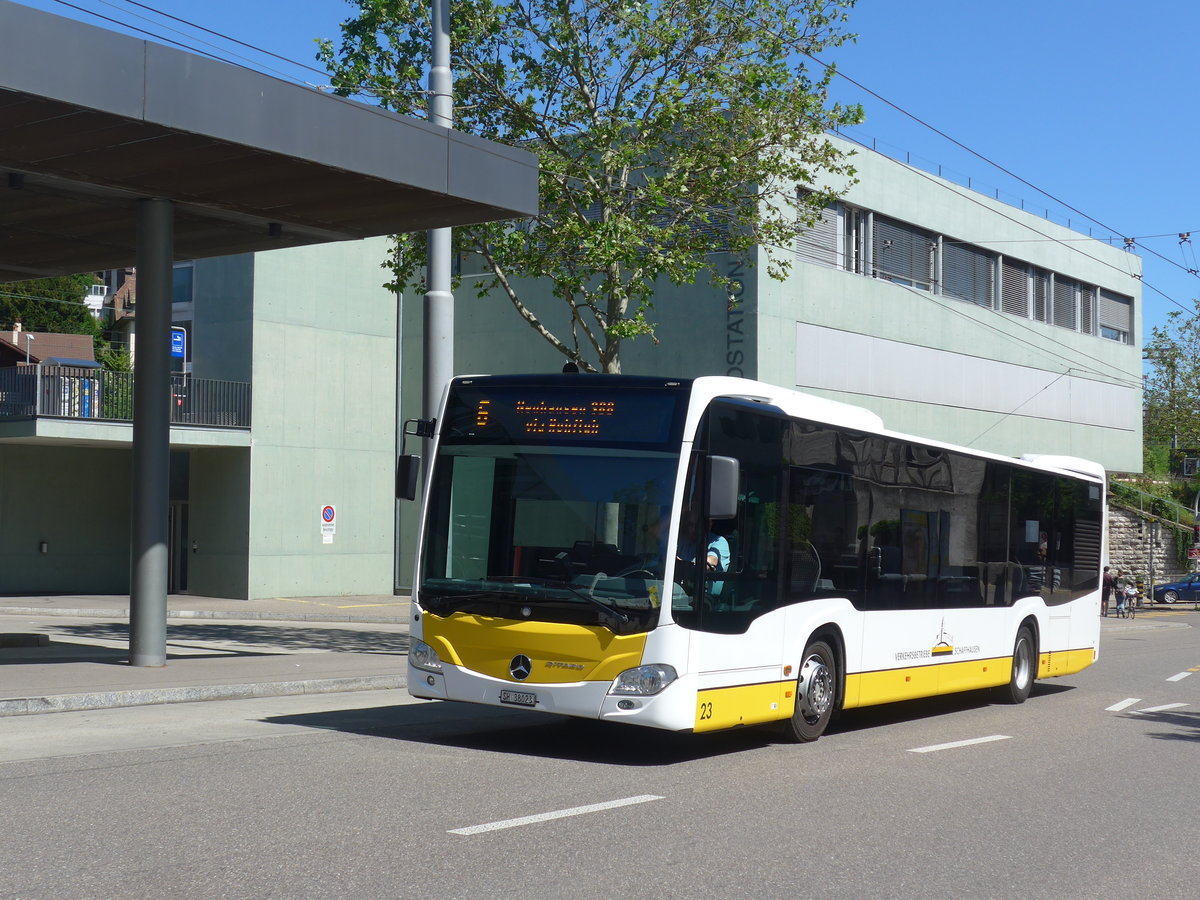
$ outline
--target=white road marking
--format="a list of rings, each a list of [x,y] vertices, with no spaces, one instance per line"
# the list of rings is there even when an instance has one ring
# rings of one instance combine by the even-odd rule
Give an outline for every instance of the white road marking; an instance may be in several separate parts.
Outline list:
[[[947,743],[942,744],[910,749],[909,752],[920,753],[924,753],[956,748],[1008,739],[1012,736],[1004,735],[992,735],[990,736]]]
[[[522,817],[450,830],[450,834],[470,835],[516,827],[561,818],[574,816],[658,800],[665,798],[655,795],[640,795],[638,796]]]
[[[1156,712],[1169,710],[1186,706],[1189,704],[1183,703],[1172,703],[1168,704],[1145,708],[1132,711],[1136,714],[1139,713]]]
[[[1180,681],[1194,673],[1189,671],[1185,671],[1165,679],[1169,682],[1176,682]]]
[[[1141,698],[1128,698],[1107,708],[1106,711],[1119,712],[1141,701]]]

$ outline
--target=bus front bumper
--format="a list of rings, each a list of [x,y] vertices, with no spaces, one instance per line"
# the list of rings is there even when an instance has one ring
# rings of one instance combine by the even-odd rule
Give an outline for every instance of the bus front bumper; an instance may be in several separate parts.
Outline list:
[[[409,693],[416,698],[449,700],[516,709],[526,709],[562,715],[612,721],[623,721],[648,727],[678,731],[691,730],[694,725],[694,689],[690,692],[677,681],[658,694],[651,696],[612,695],[608,692],[613,682],[531,683],[495,679],[443,662],[441,671],[433,672],[418,668],[410,663],[407,674]]]

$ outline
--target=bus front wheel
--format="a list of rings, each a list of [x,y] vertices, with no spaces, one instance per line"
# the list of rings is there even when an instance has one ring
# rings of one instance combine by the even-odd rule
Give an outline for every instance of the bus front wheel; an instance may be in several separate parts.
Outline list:
[[[832,715],[836,701],[838,672],[836,657],[831,647],[825,641],[814,641],[805,648],[797,682],[795,711],[787,724],[787,735],[793,740],[799,742],[809,742],[817,740],[824,732]]]
[[[1011,677],[1008,685],[997,689],[999,699],[1003,702],[1014,704],[1022,704],[1029,696],[1035,679],[1037,666],[1037,650],[1033,634],[1028,626],[1022,625],[1017,632],[1013,653]]]

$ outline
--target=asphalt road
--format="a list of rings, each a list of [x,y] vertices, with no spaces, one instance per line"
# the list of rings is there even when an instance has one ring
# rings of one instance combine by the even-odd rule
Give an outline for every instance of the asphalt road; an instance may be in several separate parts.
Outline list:
[[[1200,613],[1174,613],[1145,620],[1185,626],[1104,634],[1101,663],[1073,677],[1040,682],[1024,706],[993,705],[977,694],[850,712],[815,745],[789,745],[764,728],[704,736],[673,735],[519,712],[410,701],[402,692],[276,698],[0,719],[0,798],[6,817],[0,836],[0,898],[394,897],[923,897],[1192,898],[1200,875],[1192,834],[1200,777]]]

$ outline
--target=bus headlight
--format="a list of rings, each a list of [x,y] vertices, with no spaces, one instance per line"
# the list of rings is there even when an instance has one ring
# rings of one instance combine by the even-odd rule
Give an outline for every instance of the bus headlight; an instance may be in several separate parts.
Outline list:
[[[618,675],[610,688],[609,694],[648,696],[657,694],[663,690],[677,678],[676,670],[672,666],[663,664],[651,664],[627,670]]]
[[[409,662],[417,668],[428,671],[438,672],[442,671],[442,663],[435,650],[429,645],[419,640],[414,640],[409,652]]]

